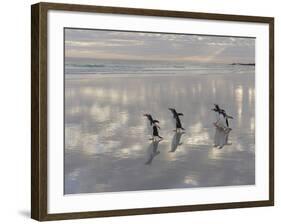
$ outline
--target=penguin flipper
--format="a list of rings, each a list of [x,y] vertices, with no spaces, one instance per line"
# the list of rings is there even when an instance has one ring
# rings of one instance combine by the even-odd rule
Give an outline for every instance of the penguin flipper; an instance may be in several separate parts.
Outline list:
[[[229,123],[227,117],[226,120],[227,127],[229,127]]]

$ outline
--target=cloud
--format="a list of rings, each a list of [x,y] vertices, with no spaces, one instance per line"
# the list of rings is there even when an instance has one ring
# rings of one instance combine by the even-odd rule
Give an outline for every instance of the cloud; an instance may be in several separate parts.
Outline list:
[[[173,34],[159,33],[133,32],[93,30],[65,29],[65,44],[66,56],[71,57],[83,57],[107,59],[147,60],[171,60],[184,61],[207,62],[222,62],[226,63],[237,62],[254,62],[255,48],[255,39],[251,38],[231,37],[213,36]]]
[[[94,46],[103,47],[107,47],[126,46],[131,46],[142,45],[143,43],[143,41],[131,40],[113,39],[108,39],[110,40],[102,41],[75,41],[67,40],[65,41],[65,45],[68,47],[90,47]]]

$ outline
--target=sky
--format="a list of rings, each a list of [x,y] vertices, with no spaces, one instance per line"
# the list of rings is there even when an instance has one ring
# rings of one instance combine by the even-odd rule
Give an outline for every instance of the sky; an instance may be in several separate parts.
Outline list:
[[[66,29],[65,30],[65,57],[98,59],[137,60],[173,61],[195,62],[204,63],[255,63],[255,38],[230,37],[177,34],[157,33],[134,32],[118,31],[93,30],[83,29]]]

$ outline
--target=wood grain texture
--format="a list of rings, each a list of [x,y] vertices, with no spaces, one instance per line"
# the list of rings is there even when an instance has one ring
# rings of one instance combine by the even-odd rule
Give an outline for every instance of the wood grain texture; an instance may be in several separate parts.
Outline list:
[[[274,18],[270,17],[243,16],[237,15],[231,15],[175,11],[169,11],[145,9],[110,7],[82,5],[49,3],[39,3],[31,6],[31,37],[32,41],[31,46],[31,134],[31,199],[31,217],[39,221],[69,219],[76,219],[98,217],[118,216],[148,214],[210,210],[247,207],[271,206],[274,205]],[[269,146],[269,200],[261,201],[226,203],[198,205],[146,208],[121,210],[95,211],[54,214],[48,214],[47,189],[47,138],[47,126],[48,122],[47,117],[47,14],[48,10],[63,10],[68,11],[91,12],[121,14],[183,18],[189,18],[213,20],[264,23],[269,24],[269,30],[270,34],[269,41],[269,61],[270,59],[269,74],[270,101],[269,110],[270,117],[269,124],[269,137],[270,141]]]
[[[39,78],[38,74],[39,62],[39,53],[38,49],[39,43],[38,37],[39,25],[39,9],[38,5],[33,5],[31,11],[31,28],[32,26],[31,38],[32,42],[31,55],[32,60],[31,61],[31,217],[35,219],[39,219],[39,195],[40,189],[38,188],[39,184],[39,138],[38,134],[39,126],[39,105],[38,107],[39,99]]]
[[[37,220],[43,220],[47,215],[47,10],[39,4],[38,4],[32,6],[31,11],[31,53],[32,60],[31,65],[31,137],[31,208],[31,217]]]
[[[269,23],[269,167],[269,199],[272,203],[273,206],[274,204],[274,18],[272,18],[272,19]]]

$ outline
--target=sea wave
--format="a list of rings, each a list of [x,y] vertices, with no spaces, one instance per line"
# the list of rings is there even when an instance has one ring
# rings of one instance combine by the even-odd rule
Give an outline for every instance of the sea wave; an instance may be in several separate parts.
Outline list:
[[[106,67],[106,65],[100,64],[66,64],[66,67],[87,67],[91,68],[94,67],[92,68],[99,67]]]
[[[215,64],[209,65],[197,64],[183,64],[147,63],[111,63],[75,63],[65,63],[65,70],[66,74],[166,74],[164,73],[174,74],[185,73],[190,72],[198,74],[209,74],[214,73],[218,74],[223,73],[235,73],[254,72],[254,66],[220,65]]]

